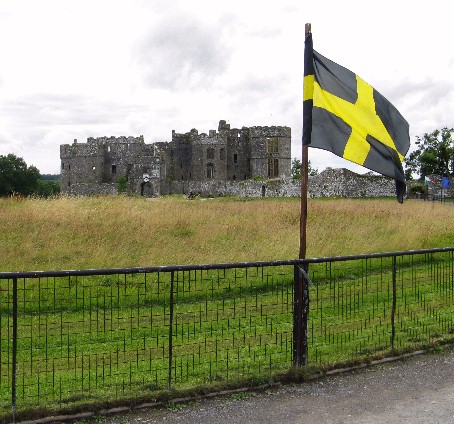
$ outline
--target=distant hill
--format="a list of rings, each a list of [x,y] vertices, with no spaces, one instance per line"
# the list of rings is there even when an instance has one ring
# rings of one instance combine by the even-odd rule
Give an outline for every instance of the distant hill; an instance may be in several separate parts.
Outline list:
[[[41,180],[59,180],[60,178],[60,174],[42,174],[41,176]]]

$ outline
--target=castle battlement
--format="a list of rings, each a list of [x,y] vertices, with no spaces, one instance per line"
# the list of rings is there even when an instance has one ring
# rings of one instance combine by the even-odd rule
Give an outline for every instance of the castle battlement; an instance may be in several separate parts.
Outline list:
[[[76,187],[86,187],[90,184],[106,184],[115,185],[121,176],[127,180],[129,191],[150,196],[160,195],[162,186],[171,181],[224,181],[247,180],[257,176],[266,179],[289,177],[291,168],[291,131],[289,127],[279,126],[266,127],[258,126],[252,127],[232,128],[223,120],[219,120],[218,131],[212,129],[201,133],[195,128],[185,133],[178,133],[173,129],[171,141],[145,145],[143,136],[134,137],[130,136],[89,137],[85,143],[64,144],[60,146],[62,194],[79,194]]]
[[[95,137],[87,137],[87,144],[125,144],[144,143],[144,139],[143,135],[141,135],[137,137],[129,136],[114,136],[106,137],[106,136],[94,138]]]

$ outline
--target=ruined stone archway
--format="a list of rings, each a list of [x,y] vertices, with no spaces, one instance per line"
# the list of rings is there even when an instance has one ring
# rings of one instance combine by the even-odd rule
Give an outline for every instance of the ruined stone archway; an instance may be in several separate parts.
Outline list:
[[[153,188],[150,182],[142,182],[140,186],[140,195],[144,197],[153,197]]]

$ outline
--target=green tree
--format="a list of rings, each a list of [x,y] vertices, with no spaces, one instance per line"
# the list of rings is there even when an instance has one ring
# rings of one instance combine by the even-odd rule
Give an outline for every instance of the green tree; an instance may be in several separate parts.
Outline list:
[[[291,172],[291,177],[294,179],[301,179],[301,162],[298,158],[294,158],[292,159]],[[312,168],[310,160],[308,163],[308,173],[311,177],[312,176],[318,175],[319,172],[317,168]]]
[[[117,189],[119,193],[124,193],[126,192],[128,187],[127,182],[127,180],[125,176],[120,176],[118,179],[117,185]]]
[[[40,172],[36,167],[27,165],[23,159],[12,154],[5,155],[7,156],[0,155],[0,196],[8,196],[14,193],[16,193],[27,196],[37,191],[40,177]]]
[[[57,180],[45,179],[41,178],[38,182],[38,184],[37,188],[35,192],[38,196],[43,197],[48,197],[57,196],[60,192],[60,182]]]
[[[417,149],[409,154],[405,162],[407,169],[412,173],[419,174],[421,179],[428,175],[433,174],[444,176],[454,175],[454,139],[452,138],[453,128],[449,129],[445,127],[440,130],[436,130],[431,133],[426,133],[421,137],[417,136]]]

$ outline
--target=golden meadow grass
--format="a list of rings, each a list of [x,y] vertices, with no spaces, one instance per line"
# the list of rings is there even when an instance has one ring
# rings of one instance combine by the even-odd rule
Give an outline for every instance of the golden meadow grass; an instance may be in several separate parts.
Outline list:
[[[297,258],[299,245],[299,199],[239,199],[229,198],[188,200],[181,196],[152,199],[112,196],[108,197],[10,200],[0,198],[0,271],[71,269],[188,264]],[[157,274],[144,279],[140,274],[126,277],[91,277],[29,280],[21,282],[19,309],[19,409],[28,407],[53,408],[72,407],[131,396],[154,396],[166,387],[168,356],[159,353],[169,333],[166,308],[169,275]],[[261,382],[288,370],[291,365],[292,301],[292,273],[273,272],[273,278],[256,281],[252,270],[244,282],[235,269],[219,278],[207,278],[176,292],[174,355],[175,389],[182,390],[241,382],[246,377]],[[394,200],[336,200],[310,200],[308,223],[308,257],[327,256],[452,246],[454,242],[452,220],[454,209],[452,205],[407,201],[401,206]],[[311,363],[329,367],[354,359],[377,357],[389,351],[389,328],[382,323],[382,309],[389,304],[389,275],[380,260],[380,273],[365,280],[352,269],[335,271],[336,266],[329,270],[337,284],[323,284],[323,271],[313,288],[321,300],[313,303],[311,333],[316,343],[310,346],[309,356]],[[427,332],[449,334],[452,324],[451,299],[447,284],[414,286],[415,270],[412,261],[411,278],[405,310],[412,319],[400,322],[399,349],[419,348]],[[10,412],[9,389],[0,393],[0,414]],[[10,338],[2,337],[2,352],[10,351]],[[1,333],[7,334],[11,322],[3,319]],[[400,263],[401,277],[410,272]],[[228,363],[230,383],[223,377]],[[4,300],[2,305],[7,312],[10,303]],[[12,295],[4,289],[2,299]],[[213,281],[221,285],[213,292]],[[114,369],[104,375],[104,367]],[[200,284],[204,281],[209,285],[205,289]],[[203,346],[209,347],[202,357]],[[122,360],[115,359],[120,351]],[[181,382],[176,376],[181,370]]]
[[[300,204],[299,199],[268,198],[264,199],[244,199],[228,198],[188,200],[182,196],[161,197],[156,199],[116,196],[101,196],[86,198],[27,199],[23,200],[0,199],[0,271],[16,271],[128,267],[295,259],[298,255]],[[307,257],[332,256],[454,246],[454,205],[417,201],[405,201],[402,206],[393,199],[341,199],[319,200],[309,200],[307,230],[308,236]]]

